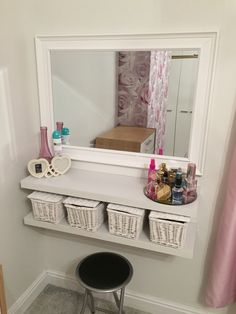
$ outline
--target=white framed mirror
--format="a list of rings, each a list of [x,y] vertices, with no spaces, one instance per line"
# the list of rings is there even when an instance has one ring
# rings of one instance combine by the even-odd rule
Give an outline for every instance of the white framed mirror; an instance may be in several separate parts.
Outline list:
[[[65,126],[71,130],[70,145],[64,146],[64,151],[73,159],[101,163],[142,168],[147,166],[151,157],[155,158],[172,166],[180,166],[185,167],[189,161],[197,163],[198,174],[202,174],[205,151],[210,95],[217,33],[196,33],[192,34],[183,34],[100,36],[36,36],[36,51],[41,121],[41,125],[46,125],[49,130],[49,137],[55,127],[56,121],[63,121]],[[119,136],[123,139],[129,137],[134,139],[135,144],[128,147],[124,141],[120,141],[118,146],[110,139]],[[152,143],[152,147],[145,148],[146,143]],[[154,117],[159,111],[159,118]]]

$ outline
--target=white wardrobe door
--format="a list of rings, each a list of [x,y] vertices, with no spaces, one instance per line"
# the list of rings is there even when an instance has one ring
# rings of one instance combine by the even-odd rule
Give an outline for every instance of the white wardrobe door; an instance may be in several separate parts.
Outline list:
[[[198,58],[193,58],[189,59],[182,59],[180,78],[179,90],[176,120],[175,140],[174,151],[174,156],[184,157],[188,157],[189,142],[190,138],[191,127],[192,113],[194,104],[195,94],[195,90],[197,78],[198,68]]]

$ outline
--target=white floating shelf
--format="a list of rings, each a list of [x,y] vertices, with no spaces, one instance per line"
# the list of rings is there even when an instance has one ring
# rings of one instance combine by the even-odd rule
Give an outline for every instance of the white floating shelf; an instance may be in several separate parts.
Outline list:
[[[72,196],[114,203],[142,208],[150,210],[165,212],[180,215],[184,215],[190,217],[192,222],[196,222],[198,203],[197,199],[194,203],[178,206],[166,205],[154,202],[146,197],[144,194],[144,188],[146,183],[146,179],[129,176],[106,173],[102,172],[88,171],[79,169],[71,168],[67,174],[61,176],[48,178],[42,178],[40,179],[29,176],[21,181],[21,187],[28,189],[60,194],[68,196]]]
[[[34,219],[32,213],[29,213],[24,219],[24,224],[28,225],[41,228],[80,236],[93,239],[109,242],[115,243],[131,247],[139,248],[143,250],[162,253],[187,258],[192,258],[193,256],[194,243],[196,232],[196,224],[190,222],[186,235],[185,246],[181,248],[173,248],[165,246],[159,245],[150,241],[147,234],[143,231],[140,235],[139,239],[135,240],[122,237],[115,236],[109,233],[107,225],[103,224],[97,232],[91,232],[83,230],[70,226],[64,218],[59,224],[54,224],[46,222],[40,221]]]

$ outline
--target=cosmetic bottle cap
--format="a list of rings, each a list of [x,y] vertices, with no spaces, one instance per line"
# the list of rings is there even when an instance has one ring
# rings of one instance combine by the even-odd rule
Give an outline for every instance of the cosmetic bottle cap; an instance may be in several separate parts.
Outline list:
[[[68,128],[63,128],[62,131],[62,135],[70,135],[70,132]]]
[[[163,155],[163,148],[159,148],[158,153],[159,155]]]
[[[149,167],[150,168],[148,169],[155,170],[155,160],[153,159],[151,159]]]
[[[63,126],[63,122],[58,121],[57,123],[56,121],[56,128],[60,133],[62,130]]]
[[[176,177],[175,183],[175,187],[180,188],[182,185],[182,174],[177,172]]]
[[[162,171],[167,171],[166,163],[161,163],[160,168]]]
[[[182,168],[179,167],[177,170],[177,174],[181,175],[182,177]]]
[[[52,135],[53,139],[60,139],[61,137],[61,135],[59,131],[57,130],[55,130]]]

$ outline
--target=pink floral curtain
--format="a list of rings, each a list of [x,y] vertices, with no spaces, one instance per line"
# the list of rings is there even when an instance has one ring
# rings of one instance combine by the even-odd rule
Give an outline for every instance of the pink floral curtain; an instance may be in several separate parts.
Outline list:
[[[170,59],[170,53],[166,51],[125,51],[123,52],[119,52],[118,69],[118,124],[133,126],[150,127],[156,129],[156,143],[155,152],[159,154],[161,148],[163,151],[164,143],[166,109],[168,86],[168,82]]]
[[[169,52],[165,51],[151,51],[150,71],[149,88],[149,99],[147,121],[147,127],[153,128],[157,129],[156,130],[155,154],[163,153],[164,147],[164,140],[166,121],[167,103],[168,87],[168,83],[170,60],[171,56]]]
[[[150,52],[128,51],[119,52],[118,69],[118,123],[122,125],[147,127],[147,108],[149,100],[149,84],[150,62]]]

